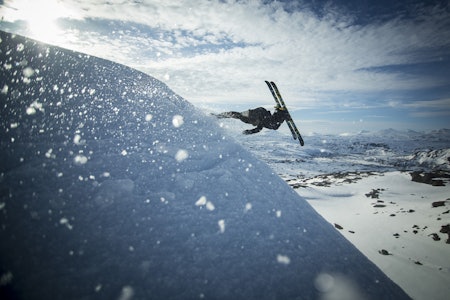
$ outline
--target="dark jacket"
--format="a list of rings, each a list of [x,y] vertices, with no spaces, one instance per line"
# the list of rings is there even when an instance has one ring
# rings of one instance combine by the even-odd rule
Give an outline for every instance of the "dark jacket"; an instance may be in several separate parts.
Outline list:
[[[259,108],[249,110],[242,115],[248,114],[248,123],[257,126],[256,128],[249,130],[244,131],[245,134],[251,134],[256,133],[262,130],[262,128],[266,128],[275,130],[279,128],[284,121],[288,118],[288,113],[284,110],[276,110],[273,115],[269,111],[262,107],[257,107]]]

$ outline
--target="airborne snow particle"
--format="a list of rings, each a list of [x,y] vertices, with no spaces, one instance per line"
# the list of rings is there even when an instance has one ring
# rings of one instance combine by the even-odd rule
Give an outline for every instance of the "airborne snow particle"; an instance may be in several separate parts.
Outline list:
[[[276,211],[276,215],[279,219],[281,216],[281,211],[279,210]]]
[[[32,76],[35,72],[31,67],[28,67],[26,68],[22,71],[24,76],[28,78]]]
[[[152,114],[146,114],[145,119],[145,121],[149,122],[150,121],[151,121],[153,117]]]
[[[333,288],[334,284],[334,277],[326,273],[320,273],[316,278],[314,283],[317,290],[324,293],[329,291]]]
[[[221,233],[224,233],[225,229],[225,221],[222,219],[218,221],[218,225]]]
[[[245,208],[245,210],[246,212],[252,209],[252,204],[250,203],[246,203]]]
[[[8,85],[4,84],[4,85],[1,91],[2,94],[7,94],[9,89]]]
[[[130,286],[124,286],[122,289],[121,293],[118,299],[121,300],[131,300],[134,295],[134,289]]]
[[[76,134],[73,139],[74,144],[80,145],[78,144],[80,144],[81,136],[78,134]]]
[[[287,256],[279,254],[278,256],[277,254],[277,261],[278,263],[287,265],[290,264],[290,258]]]
[[[60,224],[62,225],[64,225],[70,230],[74,229],[72,228],[74,227],[70,224],[68,219],[64,217],[60,219]]]
[[[0,278],[0,286],[5,286],[11,283],[13,279],[13,274],[9,271],[1,275]]]
[[[176,153],[175,158],[178,162],[181,162],[187,159],[189,156],[188,152],[185,150],[181,149]]]
[[[177,128],[183,125],[184,123],[184,121],[183,116],[179,115],[175,115],[172,120],[172,122],[173,126]]]
[[[29,107],[26,109],[26,112],[28,115],[32,115],[36,113],[36,109],[33,107]]]
[[[206,204],[207,202],[207,200],[205,196],[201,196],[196,202],[195,205],[198,206],[202,206]]]
[[[88,159],[86,156],[82,155],[78,155],[74,157],[74,163],[77,165],[82,165],[87,163]]]
[[[208,201],[207,200],[206,207],[209,211],[213,211],[215,208],[215,207],[212,202]]]

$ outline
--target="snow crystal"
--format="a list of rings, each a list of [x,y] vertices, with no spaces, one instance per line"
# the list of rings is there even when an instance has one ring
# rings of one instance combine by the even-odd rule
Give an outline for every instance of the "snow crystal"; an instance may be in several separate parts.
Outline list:
[[[279,219],[281,216],[281,211],[279,210],[276,211],[276,215]]]
[[[176,153],[175,158],[178,162],[181,162],[187,159],[189,156],[188,152],[185,150],[181,149]]]
[[[364,299],[363,295],[355,283],[350,279],[342,275],[338,274],[334,276],[326,273],[321,273],[315,278],[314,284],[317,290],[321,292],[324,299],[350,299],[348,300]]]
[[[172,120],[172,122],[173,126],[177,128],[183,125],[184,123],[184,121],[183,116],[179,115],[175,115]]]
[[[246,203],[245,208],[245,210],[246,212],[252,209],[252,204],[250,203]]]
[[[35,108],[30,106],[30,108],[29,106],[26,110],[26,112],[28,115],[32,115],[36,113],[36,109]]]
[[[206,206],[207,210],[211,211],[215,210],[215,207],[212,202],[208,201],[207,200]]]
[[[4,208],[6,205],[6,203],[5,202],[1,202],[0,205],[0,210]]]
[[[22,71],[24,76],[28,78],[32,76],[35,72],[34,69],[30,68],[32,67],[28,67],[26,68]]]
[[[35,101],[26,109],[26,113],[29,115],[32,115],[36,113],[37,111],[38,110],[42,112],[44,112],[43,106],[42,103],[40,103],[36,101]]]
[[[50,148],[45,154],[45,157],[48,158],[56,158],[56,156],[57,155],[53,154],[53,149]]]
[[[18,43],[20,44],[17,44],[16,50],[19,52],[22,52],[25,48],[23,44],[22,43]]]
[[[149,122],[150,121],[151,121],[153,117],[152,114],[146,114],[145,119],[145,121]]]
[[[123,150],[121,153],[121,155],[126,156],[128,154],[126,150]]]
[[[290,258],[288,256],[279,254],[278,256],[277,254],[277,261],[278,263],[287,265],[290,264]]]
[[[222,219],[218,221],[218,225],[221,233],[224,233],[225,231],[225,221]]]
[[[4,85],[1,91],[2,94],[7,94],[9,89],[8,85],[4,84]]]
[[[74,227],[70,224],[68,219],[64,217],[60,219],[60,224],[62,225],[64,225],[70,230],[74,229],[72,228]]]
[[[202,196],[196,201],[195,205],[198,206],[206,206],[206,209],[210,211],[216,210],[215,209],[215,207],[213,203],[207,200],[208,199],[204,196]]]
[[[83,165],[87,163],[88,159],[86,156],[79,154],[74,157],[74,163],[77,165]]]
[[[333,287],[334,283],[334,277],[326,273],[320,273],[316,278],[314,283],[316,288],[321,292],[326,292],[330,290]]]
[[[10,284],[13,279],[13,274],[11,272],[7,272],[7,273],[1,275],[0,278],[0,286],[4,286]]]
[[[73,139],[74,144],[78,144],[77,145],[80,143],[81,137],[79,134],[76,134]]]
[[[122,289],[121,293],[118,299],[121,300],[131,300],[134,295],[134,291],[133,287],[129,286],[124,286]]]
[[[196,202],[195,205],[197,206],[201,206],[206,205],[207,201],[207,198],[204,196],[200,197]]]

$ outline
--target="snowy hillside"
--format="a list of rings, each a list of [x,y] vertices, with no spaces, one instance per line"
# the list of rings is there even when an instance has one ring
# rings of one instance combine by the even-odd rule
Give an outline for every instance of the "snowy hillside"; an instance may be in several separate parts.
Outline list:
[[[45,45],[1,32],[0,36],[1,90],[0,157],[0,277],[1,299],[317,299],[407,299],[407,295],[317,213],[265,164],[228,138],[215,121],[205,116],[159,81],[129,68],[96,58]]]

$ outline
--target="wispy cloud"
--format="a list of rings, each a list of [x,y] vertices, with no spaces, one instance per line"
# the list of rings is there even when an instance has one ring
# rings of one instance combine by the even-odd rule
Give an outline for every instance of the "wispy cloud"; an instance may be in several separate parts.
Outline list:
[[[338,6],[331,4],[323,6],[320,14],[307,6],[307,2],[294,2],[288,8],[279,1],[221,1],[217,0],[177,1],[151,0],[122,1],[66,0],[57,2],[63,9],[58,23],[62,32],[48,41],[59,45],[116,61],[132,66],[165,81],[177,92],[191,101],[198,103],[260,103],[269,99],[262,80],[270,78],[279,82],[286,96],[297,106],[341,106],[342,98],[330,94],[353,93],[358,100],[358,106],[371,105],[363,96],[388,91],[411,91],[450,84],[430,70],[425,73],[408,74],[395,66],[422,64],[439,61],[450,65],[450,6],[430,6],[418,5],[397,16],[381,19],[371,18],[368,23],[356,22],[356,16]],[[26,9],[19,0],[5,0],[0,12],[4,20],[1,29],[19,25],[18,21],[27,18]],[[389,99],[379,99],[380,105],[389,106]],[[27,29],[15,27],[19,33],[30,34]],[[391,66],[387,72],[385,66]]]

